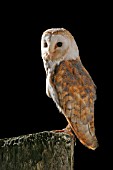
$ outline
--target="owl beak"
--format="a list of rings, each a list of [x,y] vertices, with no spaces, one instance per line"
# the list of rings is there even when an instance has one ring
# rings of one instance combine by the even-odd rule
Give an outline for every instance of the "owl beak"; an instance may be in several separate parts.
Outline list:
[[[45,53],[45,55],[43,57],[45,61],[53,60],[54,56],[54,52],[49,52]]]
[[[54,55],[54,52],[49,52],[47,56],[48,59],[52,60]]]

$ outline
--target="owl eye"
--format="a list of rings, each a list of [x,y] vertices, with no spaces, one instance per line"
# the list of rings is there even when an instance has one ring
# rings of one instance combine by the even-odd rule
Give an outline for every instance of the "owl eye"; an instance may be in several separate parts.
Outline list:
[[[62,46],[62,42],[57,42],[57,47],[61,47]]]
[[[48,45],[45,41],[44,43],[44,47],[47,47]]]

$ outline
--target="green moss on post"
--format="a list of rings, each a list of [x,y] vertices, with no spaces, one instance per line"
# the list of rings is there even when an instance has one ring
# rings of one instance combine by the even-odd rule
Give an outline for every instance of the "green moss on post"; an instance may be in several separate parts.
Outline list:
[[[75,145],[74,141],[71,137],[66,134],[62,133],[57,133],[45,131],[46,132],[43,132],[32,134],[25,135],[17,137],[2,139],[0,139],[0,170],[73,170],[74,168],[74,145]]]

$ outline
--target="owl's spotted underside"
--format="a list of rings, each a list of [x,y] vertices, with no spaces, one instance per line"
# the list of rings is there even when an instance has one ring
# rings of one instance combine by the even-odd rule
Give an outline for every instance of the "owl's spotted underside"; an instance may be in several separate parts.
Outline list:
[[[90,149],[94,150],[97,148],[98,144],[97,139],[95,134],[94,119],[94,102],[96,98],[96,88],[94,83],[91,77],[88,72],[84,67],[80,59],[78,48],[74,38],[69,31],[63,28],[53,28],[47,30],[42,34],[41,43],[41,53],[46,73],[46,94],[51,98],[52,98],[58,108],[60,112],[62,112],[65,117],[67,120],[68,124],[68,128],[70,127],[81,143],[88,147]]]

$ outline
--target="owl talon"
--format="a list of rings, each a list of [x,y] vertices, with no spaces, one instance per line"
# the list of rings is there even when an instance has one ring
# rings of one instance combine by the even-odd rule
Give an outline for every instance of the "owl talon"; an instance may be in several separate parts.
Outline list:
[[[67,134],[75,140],[75,136],[72,131],[69,125],[67,125],[67,127],[63,129],[63,132]]]
[[[69,136],[75,140],[75,136],[72,132],[70,128],[67,127],[61,130],[53,130],[50,132],[59,133],[65,133],[69,135]]]

